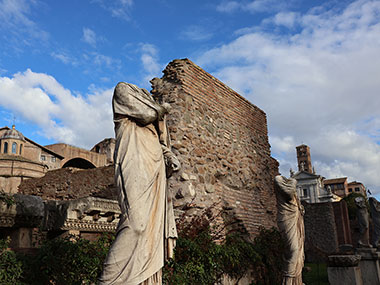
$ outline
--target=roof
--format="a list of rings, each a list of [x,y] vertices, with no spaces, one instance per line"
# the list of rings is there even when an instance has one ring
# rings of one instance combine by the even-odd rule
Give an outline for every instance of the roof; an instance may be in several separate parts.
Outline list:
[[[40,145],[37,143],[27,138],[25,138],[27,141],[37,146],[42,149],[46,152],[55,156],[61,159],[62,159],[65,157],[61,155],[41,145]]]
[[[353,182],[349,182],[348,185],[359,185],[357,184],[364,186],[363,183],[356,181],[351,181]]]
[[[10,139],[25,140],[25,139],[22,133],[15,129],[15,125],[13,125],[11,129],[7,127],[1,129],[7,129],[4,133],[0,138],[1,139]]]
[[[303,179],[318,178],[322,176],[316,174],[307,172],[307,171],[302,170],[297,172],[292,176],[292,177],[296,179]]]
[[[35,145],[40,148],[46,152],[55,156],[59,158],[59,159],[63,159],[64,157],[61,155],[35,142],[28,138],[23,136],[21,133],[16,130],[16,131],[22,135],[23,139],[30,143]],[[12,129],[8,128],[10,127],[5,126],[5,127],[0,128],[0,132],[2,130],[15,130],[12,125]],[[7,132],[2,136],[3,139]]]
[[[344,183],[347,179],[347,177],[342,177],[342,178],[326,179],[322,182],[324,182],[324,185],[329,184],[335,184]]]
[[[296,148],[305,147],[309,147],[305,144],[300,144],[302,145],[296,146]]]

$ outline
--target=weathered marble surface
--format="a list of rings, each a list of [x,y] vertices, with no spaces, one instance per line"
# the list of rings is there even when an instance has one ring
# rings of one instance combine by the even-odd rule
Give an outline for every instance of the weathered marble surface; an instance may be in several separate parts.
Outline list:
[[[304,265],[304,241],[305,237],[303,216],[304,212],[302,205],[301,205],[297,196],[296,187],[297,181],[292,178],[288,179],[279,175],[275,177],[278,214],[277,220],[279,229],[286,242],[286,250],[284,258],[285,264],[283,272],[283,285],[302,285],[302,269]]]
[[[363,285],[361,267],[360,269],[359,264],[361,259],[361,255],[332,255],[328,257],[328,269],[327,267],[329,284],[334,285],[339,285],[343,284],[348,285]]]
[[[358,248],[357,250],[357,254],[361,255],[361,259],[359,263],[359,266],[361,270],[362,276],[362,280],[364,285],[380,284],[380,270],[379,263],[380,253],[376,252],[376,248],[370,248],[364,247],[366,248]]]
[[[164,263],[164,256],[171,256],[171,252],[165,252],[165,249],[172,251],[177,234],[171,202],[169,198],[166,180],[167,172],[166,167],[176,171],[180,166],[178,161],[171,152],[164,117],[167,109],[156,103],[147,91],[136,86],[122,82],[116,86],[113,99],[113,106],[116,140],[114,160],[115,164],[115,182],[119,190],[119,203],[122,213],[117,231],[117,235],[107,257],[99,284],[161,284],[161,269]]]
[[[369,215],[365,201],[366,200],[362,197],[356,197],[355,200],[355,204],[357,208],[357,216],[359,227],[360,234],[360,238],[358,242],[358,246],[361,247],[371,247],[369,243]]]
[[[329,256],[328,257],[328,266],[331,267],[349,267],[358,266],[361,259],[361,256],[359,255],[331,255]]]
[[[369,200],[370,210],[372,218],[373,227],[372,238],[372,243],[374,247],[379,247],[380,235],[380,203],[376,198],[372,197],[370,197]]]

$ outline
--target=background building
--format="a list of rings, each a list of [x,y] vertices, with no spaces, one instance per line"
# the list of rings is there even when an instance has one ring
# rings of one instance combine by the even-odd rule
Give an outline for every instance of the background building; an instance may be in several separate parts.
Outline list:
[[[303,144],[296,147],[297,158],[298,166],[298,172],[290,175],[297,180],[297,190],[300,200],[309,203],[318,203],[338,201],[340,199],[331,192],[331,191],[323,186],[324,177],[316,174],[313,167],[312,168],[310,149],[307,145]]]
[[[23,180],[30,178],[39,178],[44,176],[48,171],[66,167],[71,167],[85,169],[99,167],[112,164],[112,155],[105,152],[101,153],[87,150],[73,146],[61,143],[46,146],[42,146],[26,137],[19,131],[18,131],[13,124],[12,128],[6,127],[0,128],[0,189],[8,193],[18,193],[18,187]],[[111,150],[111,147],[106,148]]]
[[[363,195],[365,197],[367,197],[367,193],[365,186],[360,182],[355,181],[348,183],[347,188],[348,186],[348,192],[349,194],[354,193],[359,193]]]

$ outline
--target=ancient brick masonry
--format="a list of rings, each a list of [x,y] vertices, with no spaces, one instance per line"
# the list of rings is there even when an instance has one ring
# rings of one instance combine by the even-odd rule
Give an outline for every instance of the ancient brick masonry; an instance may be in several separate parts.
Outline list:
[[[117,190],[114,186],[114,166],[106,166],[97,168],[84,170],[72,168],[65,168],[49,171],[43,178],[33,178],[23,181],[19,187],[19,193],[29,195],[34,195],[39,196],[45,200],[71,200],[90,196],[111,199],[117,199]]]
[[[260,225],[268,228],[276,225],[276,201],[274,193],[273,178],[278,172],[278,163],[270,155],[270,146],[268,142],[266,114],[227,86],[187,59],[171,61],[163,72],[164,76],[160,79],[156,78],[152,80],[152,93],[158,101],[170,103],[172,107],[168,120],[168,124],[171,136],[173,152],[179,157],[182,164],[182,171],[170,179],[169,185],[174,196],[175,213],[179,215],[184,212],[188,215],[196,215],[202,209],[218,202],[218,207],[227,211],[229,216],[238,222],[240,229],[247,232],[252,236],[257,235]]]

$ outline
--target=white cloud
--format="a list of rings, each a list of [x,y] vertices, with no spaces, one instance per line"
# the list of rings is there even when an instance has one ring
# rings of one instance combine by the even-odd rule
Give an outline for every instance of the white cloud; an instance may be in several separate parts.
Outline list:
[[[18,40],[14,40],[13,42],[28,44],[28,41],[34,39],[45,41],[48,37],[48,33],[40,28],[38,26],[29,16],[32,5],[33,6],[37,3],[36,1],[16,0],[0,0],[0,29],[10,34]],[[8,36],[7,41],[11,40]]]
[[[275,15],[273,20],[276,25],[282,25],[288,28],[293,28],[296,22],[296,18],[298,17],[298,14],[294,12],[280,12]]]
[[[325,6],[314,9],[305,14],[297,14],[282,11],[264,21],[264,29],[247,29],[233,41],[208,51],[200,56],[197,63],[204,67],[215,70],[213,74],[231,86],[267,113],[272,150],[281,163],[281,172],[288,175],[288,168],[291,164],[294,170],[296,158],[295,146],[304,143],[311,147],[312,158],[317,171],[327,177],[348,176],[350,180],[359,180],[380,194],[380,149],[380,103],[378,99],[380,87],[378,76],[380,72],[380,1],[371,1],[359,0],[339,9],[327,10]],[[289,34],[267,33],[269,24],[298,28]]]
[[[93,53],[93,61],[95,64],[100,66],[104,65],[110,68],[115,61],[112,57],[97,53]]]
[[[92,30],[88,28],[84,27],[83,29],[83,33],[82,40],[92,46],[95,47],[97,43],[97,38],[96,33]]]
[[[141,45],[140,43],[141,60],[143,67],[144,71],[146,74],[144,77],[144,81],[149,82],[153,77],[157,77],[160,73],[161,69],[161,66],[158,61],[159,60],[158,56],[158,52],[157,48],[153,45],[148,43],[142,43]]]
[[[253,14],[257,13],[266,12],[278,11],[290,6],[292,1],[265,0],[243,1],[237,2],[239,1],[227,1],[223,0],[216,8],[217,11],[225,13],[231,13],[239,10],[249,12]]]
[[[117,0],[113,1],[101,0],[93,0],[93,2],[97,3],[104,9],[110,12],[113,17],[122,18],[120,19],[126,20],[130,20],[131,16],[130,15],[132,7],[135,1],[131,0]]]
[[[29,69],[24,72],[15,74],[12,78],[4,77],[0,77],[0,105],[15,112],[18,116],[22,116],[26,120],[38,126],[42,129],[45,136],[54,140],[89,148],[105,137],[110,137],[113,135],[112,128],[112,111],[111,106],[112,90],[97,90],[93,87],[91,92],[84,97],[79,95],[75,96],[70,90],[66,89],[51,76],[41,73],[35,73]]]
[[[216,8],[217,11],[222,12],[231,13],[239,9],[240,8],[240,4],[236,1],[222,1]]]
[[[50,55],[54,58],[60,61],[65,64],[74,65],[74,66],[78,64],[77,60],[76,59],[71,57],[71,56],[64,52],[52,52]]]
[[[183,39],[194,41],[201,41],[210,39],[213,35],[211,31],[210,33],[210,29],[206,29],[202,24],[202,26],[198,25],[193,25],[186,27],[181,33],[180,38]]]

